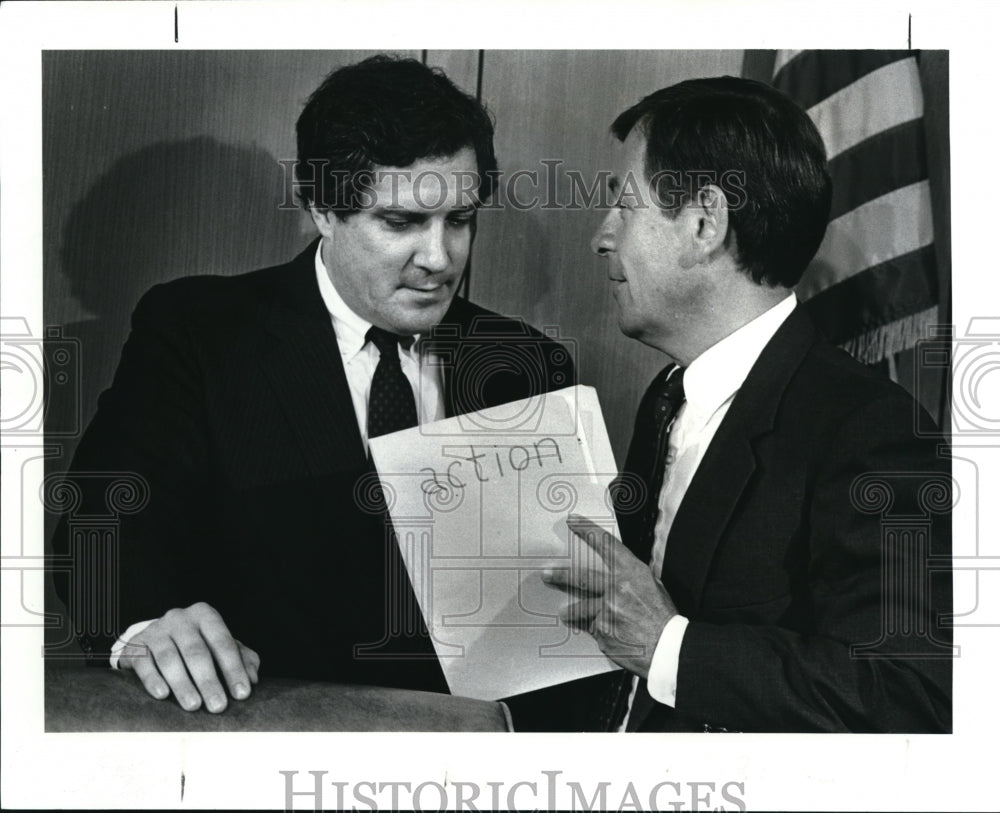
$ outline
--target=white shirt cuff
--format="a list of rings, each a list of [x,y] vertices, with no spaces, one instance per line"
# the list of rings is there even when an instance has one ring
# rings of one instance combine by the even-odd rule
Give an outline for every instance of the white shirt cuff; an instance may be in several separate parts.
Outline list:
[[[655,648],[651,662],[647,685],[650,696],[659,703],[674,707],[676,702],[676,692],[680,650],[684,634],[689,623],[687,618],[676,614],[666,623]]]
[[[150,619],[133,624],[122,634],[112,646],[109,661],[111,668],[116,670],[119,669],[119,661],[122,653],[129,641],[142,632],[156,619]]]

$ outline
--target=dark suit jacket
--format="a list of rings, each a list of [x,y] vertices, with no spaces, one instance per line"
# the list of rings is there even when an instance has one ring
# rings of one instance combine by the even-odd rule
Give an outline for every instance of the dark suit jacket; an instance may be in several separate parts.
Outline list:
[[[387,524],[379,491],[365,486],[372,470],[363,447],[334,332],[314,277],[315,242],[291,263],[235,277],[187,277],[153,288],[139,303],[113,384],[100,398],[99,409],[75,456],[72,472],[137,472],[149,482],[149,504],[141,512],[120,518],[120,627],[202,600],[216,607],[236,637],[261,654],[263,674],[442,691],[448,691]],[[448,415],[514,400],[573,384],[573,364],[563,347],[523,325],[456,298],[432,341],[444,359],[444,393]],[[103,664],[113,639],[76,619],[83,647]],[[68,553],[70,544],[64,521],[53,543],[56,553]],[[58,578],[64,600],[71,588],[66,577]]]
[[[951,610],[949,500],[951,467],[934,442],[915,438],[916,405],[903,390],[819,339],[801,305],[771,339],[737,394],[678,509],[667,543],[661,580],[689,623],[680,652],[675,709],[656,703],[639,730],[840,731],[949,731],[951,726],[951,636],[940,617]],[[654,455],[642,404],[625,470],[649,483]],[[643,510],[620,512],[623,539],[646,562],[651,551],[639,548]]]

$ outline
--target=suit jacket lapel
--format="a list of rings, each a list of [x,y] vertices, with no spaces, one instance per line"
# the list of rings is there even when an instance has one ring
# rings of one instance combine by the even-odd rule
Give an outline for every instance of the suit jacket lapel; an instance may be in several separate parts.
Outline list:
[[[291,263],[277,270],[272,301],[264,322],[271,340],[262,347],[260,360],[265,373],[285,411],[311,475],[317,476],[347,469],[358,469],[366,466],[366,457],[331,318],[322,300],[316,280],[314,259],[317,246],[315,241]]]
[[[714,554],[731,516],[756,468],[753,441],[773,428],[777,410],[788,382],[815,338],[815,332],[803,307],[799,305],[766,346],[741,387],[710,445],[681,503],[671,528],[665,552],[662,580],[682,613],[696,611],[700,606],[706,580]]]

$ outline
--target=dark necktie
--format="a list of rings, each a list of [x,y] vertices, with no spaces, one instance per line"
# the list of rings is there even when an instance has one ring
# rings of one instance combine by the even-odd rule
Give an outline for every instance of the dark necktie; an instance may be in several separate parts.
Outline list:
[[[683,379],[684,369],[680,368],[659,384],[654,399],[654,415],[656,448],[646,515],[644,519],[644,532],[647,536],[642,547],[651,551],[655,541],[655,528],[659,512],[659,497],[663,482],[667,458],[668,442],[671,424],[684,400]],[[649,693],[646,679],[639,679],[626,728],[627,731],[635,731],[646,718],[656,703]]]
[[[683,385],[684,369],[672,367],[661,372],[650,386],[651,404],[652,413],[650,417],[655,453],[649,479],[648,502],[643,516],[641,550],[651,552],[655,541],[655,527],[659,512],[658,504],[666,467],[669,437],[671,425],[685,398]]]
[[[416,405],[412,388],[401,368],[398,347],[401,343],[407,348],[412,342],[412,337],[398,335],[373,326],[366,335],[366,339],[377,347],[380,357],[373,376],[369,395],[368,412],[368,437],[371,438],[416,426],[418,422]]]
[[[671,365],[660,372],[650,385],[640,403],[636,418],[629,461],[626,465],[626,470],[634,469],[631,473],[641,476],[646,486],[647,499],[636,527],[638,538],[633,548],[649,559],[655,540],[655,528],[659,512],[659,496],[663,483],[671,425],[685,399],[683,384],[684,369]],[[617,730],[625,713],[632,684],[632,675],[625,672],[609,699],[608,730]],[[646,680],[640,678],[626,729],[631,731],[644,720],[655,703],[649,694]]]

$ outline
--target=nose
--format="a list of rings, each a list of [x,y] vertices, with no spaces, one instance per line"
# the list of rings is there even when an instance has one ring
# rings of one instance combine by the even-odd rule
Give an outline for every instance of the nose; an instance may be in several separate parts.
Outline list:
[[[435,221],[429,223],[421,236],[421,240],[414,258],[414,264],[430,273],[439,273],[448,269],[450,265],[450,254],[445,223]]]
[[[605,256],[615,250],[615,241],[617,209],[613,209],[608,212],[599,225],[590,242],[591,251],[599,256]]]

